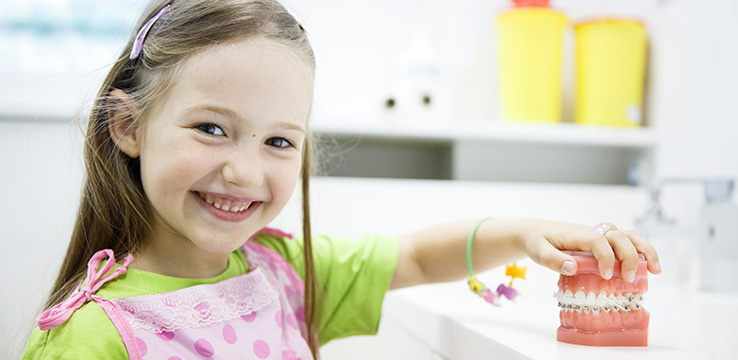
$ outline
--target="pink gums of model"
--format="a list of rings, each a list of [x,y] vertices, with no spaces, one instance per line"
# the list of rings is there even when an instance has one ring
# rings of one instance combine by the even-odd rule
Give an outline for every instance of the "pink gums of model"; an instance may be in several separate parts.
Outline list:
[[[558,282],[559,290],[555,295],[558,301],[561,325],[557,331],[557,340],[566,343],[593,346],[647,346],[648,338],[648,327],[650,315],[643,307],[643,294],[648,291],[647,268],[647,261],[640,259],[633,284],[622,280],[620,269],[620,262],[616,260],[614,268],[614,274],[610,280],[603,279],[599,274],[597,260],[591,256],[575,256],[578,266],[578,272],[572,276],[561,276]]]

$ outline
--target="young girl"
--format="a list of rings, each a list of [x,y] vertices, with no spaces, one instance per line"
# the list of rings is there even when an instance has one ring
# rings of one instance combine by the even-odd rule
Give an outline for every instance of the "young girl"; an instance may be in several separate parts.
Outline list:
[[[311,106],[315,59],[303,27],[276,1],[222,0],[156,0],[144,14],[137,32],[104,81],[89,120],[85,148],[87,176],[73,235],[60,273],[24,354],[24,359],[89,359],[93,358],[172,359],[208,358],[315,359],[319,345],[344,336],[375,333],[383,297],[388,289],[463,278],[467,239],[476,222],[447,224],[399,237],[369,237],[356,242],[310,235],[309,191],[311,145],[307,124]],[[524,256],[563,274],[576,273],[576,262],[561,250],[593,251],[604,279],[612,276],[615,258],[620,258],[625,279],[636,270],[639,252],[647,257],[650,272],[659,273],[657,253],[641,236],[609,226],[592,227],[544,221],[499,219],[482,222],[474,238],[473,262],[481,271]],[[304,222],[301,238],[265,227],[280,213],[301,179]]]

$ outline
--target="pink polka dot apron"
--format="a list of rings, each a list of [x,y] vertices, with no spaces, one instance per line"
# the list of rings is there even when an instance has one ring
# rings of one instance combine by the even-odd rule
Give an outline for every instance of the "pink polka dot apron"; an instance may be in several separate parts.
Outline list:
[[[66,300],[39,316],[39,327],[44,330],[57,326],[67,320],[75,310],[87,301],[92,300],[102,307],[121,335],[130,359],[159,359],[168,360],[201,359],[258,359],[303,360],[313,359],[306,341],[306,327],[304,321],[304,284],[290,264],[280,254],[251,240],[241,247],[250,269],[248,273],[213,284],[198,285],[166,293],[108,300],[93,294],[104,283],[125,272],[132,258],[129,254],[122,266],[106,278],[101,277],[114,267],[115,261],[112,250],[104,250],[97,253],[89,260],[87,281]],[[287,234],[271,229],[261,231],[283,236]],[[108,262],[99,270],[100,265],[106,257]]]

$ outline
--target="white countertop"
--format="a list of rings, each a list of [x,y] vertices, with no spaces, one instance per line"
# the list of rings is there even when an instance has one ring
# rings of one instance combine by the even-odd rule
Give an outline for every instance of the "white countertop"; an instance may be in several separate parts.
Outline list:
[[[465,281],[443,284],[422,286],[391,292],[385,300],[384,319],[391,322],[444,358],[455,360],[486,358],[515,359],[738,359],[738,295],[707,293],[659,286],[658,276],[649,276],[650,288],[646,295],[644,306],[651,314],[648,347],[591,347],[556,342],[556,330],[559,326],[558,309],[552,295],[556,289],[557,274],[528,261],[524,264],[529,266],[527,280],[516,279],[514,286],[522,295],[513,303],[503,299],[501,307],[494,307],[469,291]],[[506,280],[503,267],[477,275],[488,287],[494,287]]]

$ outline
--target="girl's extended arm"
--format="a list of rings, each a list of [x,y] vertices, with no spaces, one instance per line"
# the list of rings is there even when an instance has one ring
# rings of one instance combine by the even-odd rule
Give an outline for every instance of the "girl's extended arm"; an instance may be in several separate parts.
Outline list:
[[[560,273],[570,275],[576,273],[576,261],[562,250],[591,251],[598,260],[600,274],[607,279],[611,277],[616,257],[621,260],[624,279],[631,272],[635,274],[639,252],[648,259],[648,269],[653,273],[659,273],[658,255],[652,245],[644,238],[633,231],[613,230],[607,232],[604,236],[593,232],[592,227],[552,221],[520,219],[491,219],[481,224],[474,238],[472,246],[472,262],[476,273],[527,256],[538,263]],[[467,276],[466,251],[467,239],[477,221],[469,221],[436,226],[402,236],[400,242],[400,250],[398,262],[390,288],[394,289],[421,284],[458,280]]]

